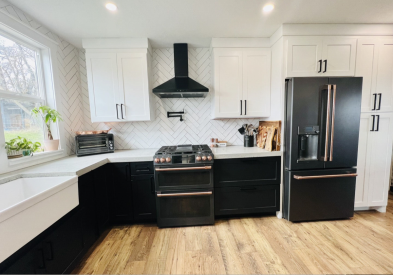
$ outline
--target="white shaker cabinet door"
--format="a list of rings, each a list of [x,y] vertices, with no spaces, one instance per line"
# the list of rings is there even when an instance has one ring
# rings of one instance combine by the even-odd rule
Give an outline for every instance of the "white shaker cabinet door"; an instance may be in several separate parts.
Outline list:
[[[373,118],[372,120],[371,114],[361,114],[360,122],[359,137],[358,149],[357,172],[358,175],[356,179],[355,207],[364,207],[368,206],[368,200],[369,180],[368,182],[369,174],[370,160],[368,157],[368,153],[371,152],[371,143],[369,139],[370,137],[369,133],[372,128]]]
[[[356,48],[357,39],[349,38],[323,38],[322,63],[322,76],[354,76],[355,72]]]
[[[357,47],[356,70],[355,75],[359,77],[363,77],[362,96],[361,112],[369,112],[375,110],[377,98],[375,90],[376,76],[378,61],[377,63],[378,45],[378,39],[359,39]]]
[[[379,45],[378,50],[378,63],[376,73],[375,89],[376,97],[376,111],[388,112],[393,111],[393,39],[382,39]]]
[[[287,52],[287,71],[286,76],[291,77],[322,76],[321,70],[322,62],[322,39],[318,37],[288,37]]]
[[[147,57],[145,53],[117,53],[117,63],[118,75],[119,89],[121,93],[121,97],[120,101],[121,107],[121,116],[124,121],[143,121],[150,120],[149,90],[148,79]]]
[[[243,52],[243,88],[244,110],[244,117],[266,117],[270,116],[270,82],[271,60],[271,49],[245,49]]]
[[[242,87],[243,71],[242,69],[243,65],[243,58],[242,49],[215,48],[214,51],[214,99],[213,118],[238,118],[243,117],[244,111],[244,107]]]
[[[371,144],[371,149],[366,156],[370,159],[368,178],[368,202],[369,206],[386,206],[387,202],[390,182],[390,174],[392,150],[393,118],[393,113],[374,113],[370,115],[375,115],[374,126],[374,131],[370,131],[370,136],[369,141]]]
[[[116,57],[116,53],[86,53],[86,60],[88,84],[89,95],[91,116],[91,122],[102,122],[119,121],[120,117],[119,95],[118,84]]]

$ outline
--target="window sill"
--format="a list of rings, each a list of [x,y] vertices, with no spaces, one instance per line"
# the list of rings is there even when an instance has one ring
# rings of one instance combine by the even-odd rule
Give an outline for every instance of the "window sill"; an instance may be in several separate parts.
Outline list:
[[[65,151],[61,149],[61,150],[46,152],[32,154],[34,155],[30,157],[29,156],[25,156],[20,158],[14,159],[9,159],[8,162],[9,166],[17,165],[29,162],[33,162],[36,160],[40,160],[51,157],[59,155],[62,155],[64,152]],[[34,164],[35,163],[31,164],[34,165]]]

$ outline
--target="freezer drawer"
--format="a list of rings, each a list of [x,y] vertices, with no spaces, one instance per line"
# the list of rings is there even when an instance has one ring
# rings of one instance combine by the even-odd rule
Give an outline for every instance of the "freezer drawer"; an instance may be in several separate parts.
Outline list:
[[[354,212],[354,203],[356,179],[356,168],[350,168],[348,169],[321,170],[303,171],[285,171],[284,198],[283,212],[284,218],[290,221],[310,221],[317,220],[340,219],[352,217]]]

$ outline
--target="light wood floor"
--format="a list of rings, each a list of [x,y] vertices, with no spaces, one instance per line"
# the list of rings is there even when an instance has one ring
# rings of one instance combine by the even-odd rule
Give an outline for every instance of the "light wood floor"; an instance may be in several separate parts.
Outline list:
[[[159,229],[153,225],[115,226],[91,251],[74,271],[74,273],[93,274],[111,273],[136,274],[176,273],[181,274],[219,274],[294,273],[298,274],[309,273],[393,273],[393,196],[389,196],[389,207],[385,214],[372,211],[358,212],[349,220],[299,223],[293,223],[273,217],[260,217],[217,220],[214,226]]]

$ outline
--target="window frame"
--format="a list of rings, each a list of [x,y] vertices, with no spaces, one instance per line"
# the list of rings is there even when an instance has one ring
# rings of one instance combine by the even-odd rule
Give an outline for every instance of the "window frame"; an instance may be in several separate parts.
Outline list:
[[[37,75],[40,97],[10,92],[1,92],[1,97],[27,101],[43,102],[46,105],[62,113],[61,94],[61,87],[59,77],[60,72],[58,67],[57,52],[59,43],[48,36],[41,33],[25,23],[1,10],[0,11],[0,33],[1,35],[36,51],[39,55],[39,63],[37,60],[37,70],[41,75]],[[60,121],[55,123],[51,123],[52,134],[55,139],[60,139],[60,149],[57,151],[37,153],[32,157],[24,157],[17,159],[8,159],[4,144],[5,140],[3,123],[0,123],[0,174],[35,165],[67,156],[66,149],[66,144],[64,122]],[[44,125],[44,133],[47,133]],[[2,119],[0,112],[0,121]]]

